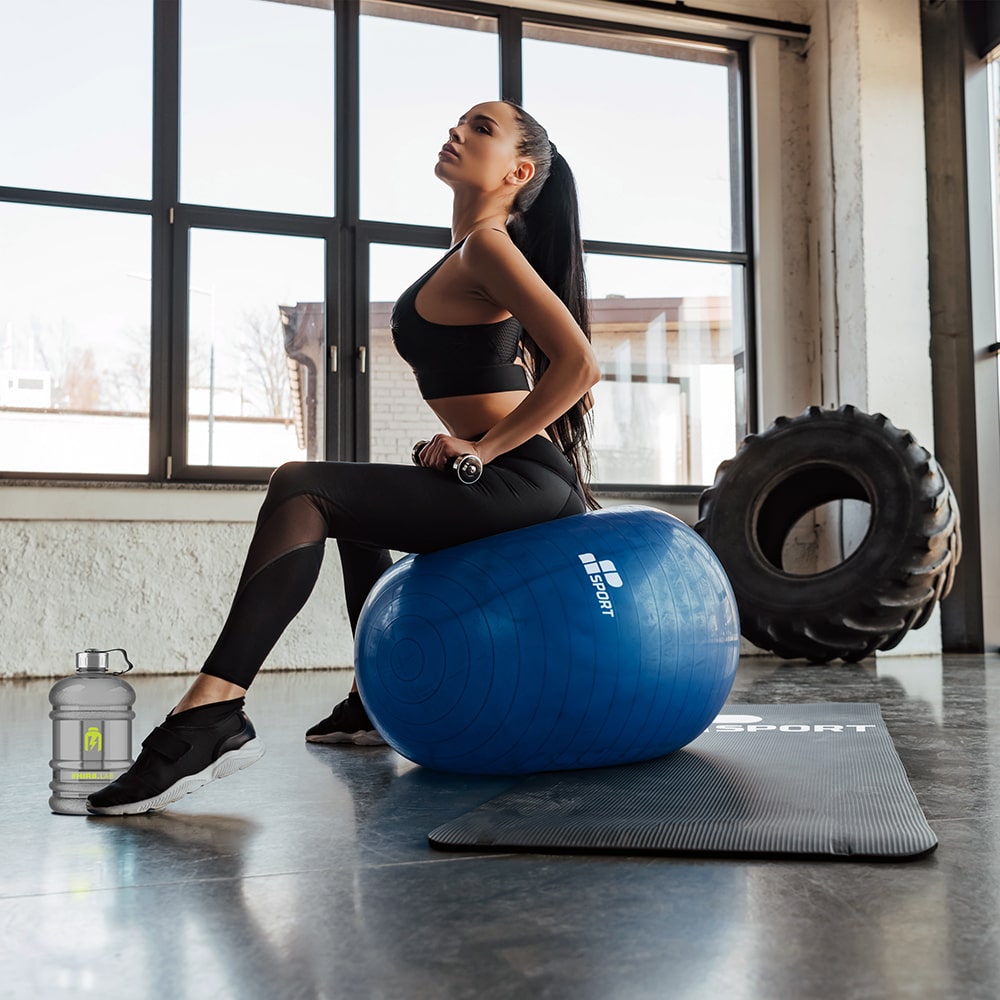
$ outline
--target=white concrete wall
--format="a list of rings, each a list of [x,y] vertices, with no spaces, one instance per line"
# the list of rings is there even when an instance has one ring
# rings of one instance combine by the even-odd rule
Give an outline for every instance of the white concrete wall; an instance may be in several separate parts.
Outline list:
[[[756,315],[758,366],[758,425],[763,430],[778,416],[796,414],[820,400],[819,331],[811,300],[812,273],[809,240],[809,205],[811,150],[808,69],[801,42],[760,35],[751,42],[752,132],[752,160],[756,187],[753,251],[756,275]]]
[[[252,522],[245,512],[232,508],[225,520],[106,520],[102,512],[84,511],[84,519],[0,519],[0,639],[3,651],[0,676],[57,676],[73,673],[75,652],[88,648],[125,647],[142,673],[197,673],[224,621],[252,531]],[[336,547],[331,545],[311,601],[274,648],[266,666],[272,668],[349,667],[352,663],[352,642],[345,608]],[[11,488],[0,489],[0,511],[11,504]],[[117,501],[99,488],[91,492],[113,507]],[[164,497],[151,497],[150,510]]]
[[[811,189],[809,198],[811,271],[810,282],[815,296],[813,308],[819,331],[822,405],[835,406],[850,403],[888,415],[898,426],[909,428],[921,443],[933,450],[926,190],[919,0],[833,0],[818,4],[811,20],[812,35],[807,46]]]
[[[919,0],[838,0],[829,5],[834,138],[834,279],[838,325],[827,345],[836,370],[831,372],[838,403],[851,402],[870,412],[884,412],[896,425],[910,429],[921,443],[933,450],[925,151],[919,11]]]

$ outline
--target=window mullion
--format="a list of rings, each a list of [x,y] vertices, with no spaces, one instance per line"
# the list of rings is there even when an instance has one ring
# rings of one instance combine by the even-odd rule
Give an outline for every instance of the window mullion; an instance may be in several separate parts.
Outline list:
[[[173,369],[172,358],[174,354],[172,312],[174,297],[173,225],[170,209],[177,204],[179,135],[179,3],[175,0],[157,0],[154,6],[153,140],[151,290],[150,475],[157,480],[168,478],[175,440],[174,429],[183,424],[183,415],[176,414],[177,405],[184,400],[175,394],[174,387],[184,382]]]
[[[498,13],[498,29],[500,49],[500,87],[501,97],[521,105],[523,92],[523,79],[521,50],[523,18],[521,12],[507,8]]]
[[[336,146],[335,241],[327,250],[336,263],[328,266],[327,314],[328,358],[325,375],[327,382],[327,460],[363,458],[358,448],[367,435],[367,387],[356,378],[354,360],[359,346],[365,345],[366,332],[360,329],[358,260],[362,251],[358,236],[360,193],[360,83],[360,5],[356,3],[337,3],[335,23],[335,142]],[[332,373],[329,350],[336,347],[337,371]]]

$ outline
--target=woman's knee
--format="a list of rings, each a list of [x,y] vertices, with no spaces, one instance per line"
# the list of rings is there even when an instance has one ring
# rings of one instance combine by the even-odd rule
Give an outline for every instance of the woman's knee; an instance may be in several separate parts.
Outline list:
[[[292,497],[304,493],[314,492],[311,487],[313,463],[298,461],[283,463],[276,468],[269,479],[267,496],[265,502],[270,507]]]

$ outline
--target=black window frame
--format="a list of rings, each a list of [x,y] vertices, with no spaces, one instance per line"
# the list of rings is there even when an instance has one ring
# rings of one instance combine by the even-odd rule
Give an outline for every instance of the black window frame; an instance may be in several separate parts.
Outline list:
[[[368,249],[374,243],[447,248],[451,237],[449,228],[361,219],[359,211],[360,0],[334,0],[335,191],[334,216],[312,216],[183,203],[179,201],[180,21],[182,0],[153,0],[153,133],[152,194],[149,200],[0,186],[0,201],[147,215],[152,221],[151,282],[150,462],[147,474],[118,474],[0,471],[0,479],[76,482],[120,482],[241,484],[266,482],[270,468],[192,465],[187,460],[187,278],[190,261],[189,232],[193,228],[312,237],[326,241],[326,407],[324,415],[325,459],[366,461],[370,436],[369,381],[361,372],[369,343]],[[739,197],[733,199],[733,232],[744,237],[736,249],[723,251],[585,239],[584,252],[735,265],[742,267],[745,344],[741,357],[746,397],[738,402],[734,443],[756,428],[757,392],[754,280],[749,45],[747,41],[464,0],[393,0],[402,5],[467,13],[496,19],[500,57],[500,95],[519,102],[522,98],[522,32],[526,23],[588,31],[624,33],[724,46],[736,55],[730,75],[732,106],[731,176]],[[703,485],[593,483],[595,493],[699,493]]]

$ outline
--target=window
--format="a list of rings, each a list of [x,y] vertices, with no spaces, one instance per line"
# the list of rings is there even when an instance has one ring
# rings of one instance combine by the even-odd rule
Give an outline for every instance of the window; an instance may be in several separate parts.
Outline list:
[[[149,462],[150,286],[130,276],[150,273],[151,219],[146,215],[74,207],[0,201],[0,471],[39,474],[72,473],[146,474]],[[0,34],[7,42],[0,68],[0,183],[3,187],[71,192],[75,194],[149,199],[151,190],[152,4],[113,0],[97,7],[49,1],[0,7]],[[45,59],[40,57],[35,39],[44,39]]]
[[[0,469],[34,473],[146,474],[149,460],[150,271],[150,221],[147,216],[0,202],[0,394]],[[91,252],[94,245],[103,248],[100,256]]]
[[[150,198],[152,183],[152,86],[153,4],[148,0],[104,0],[99,4],[82,4],[67,0],[36,0],[30,3],[4,3],[0,9],[0,35],[5,41],[0,80],[0,185],[133,198]]]
[[[733,453],[738,399],[743,397],[741,359],[745,337],[741,269],[728,265],[620,256],[588,255],[592,337],[603,377],[594,390],[594,473],[596,482],[611,483],[693,485],[712,482],[718,464]]]
[[[334,198],[334,36],[331,12],[321,6],[239,0],[189,0],[181,5],[180,149],[181,153],[180,196],[182,202],[315,215],[332,215]]]
[[[363,2],[360,11],[360,216],[366,219],[437,226],[451,218],[450,191],[432,174],[438,151],[447,138],[447,129],[467,107],[479,101],[498,98],[499,48],[495,18],[386,2]]]
[[[530,23],[523,28],[524,103],[541,122],[551,122],[552,138],[574,168],[580,192],[583,233],[586,239],[720,250],[741,249],[743,242],[739,136],[734,133],[740,117],[732,99],[737,77],[737,54],[726,47],[606,31],[582,31]]]
[[[324,241],[299,237],[200,229],[190,232],[190,279],[188,287],[187,389],[187,461],[192,466],[274,467],[290,459],[316,459],[324,457],[323,375],[325,367],[325,332]]]
[[[594,341],[604,377],[594,394],[595,486],[699,487],[746,431],[752,371],[745,155],[746,46],[485,3],[389,0],[112,0],[82,11],[67,0],[4,5],[0,25],[5,36],[42,38],[52,58],[38,64],[34,46],[12,46],[0,70],[0,160],[0,476],[261,482],[282,461],[323,458],[407,462],[413,442],[441,429],[392,345],[388,324],[392,301],[448,247],[451,193],[434,175],[437,151],[459,114],[478,101],[511,96],[543,122],[576,174],[580,192]]]
[[[392,305],[398,294],[440,259],[443,251],[428,248],[376,244],[371,247],[369,270],[370,404],[370,429],[369,452],[371,462],[409,463],[413,444],[445,430],[422,399],[410,368],[399,356],[392,343],[389,322]]]
[[[594,395],[594,475],[596,483],[694,486],[711,482],[719,462],[731,456],[746,430],[746,266],[738,53],[724,46],[623,32],[587,31],[531,22],[523,27],[524,102],[542,122],[552,122],[552,138],[575,172],[581,201],[581,224],[586,242],[605,251],[587,254],[593,340],[603,373]]]

